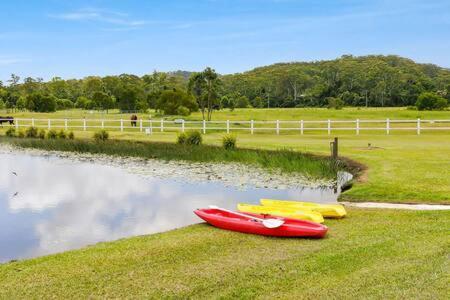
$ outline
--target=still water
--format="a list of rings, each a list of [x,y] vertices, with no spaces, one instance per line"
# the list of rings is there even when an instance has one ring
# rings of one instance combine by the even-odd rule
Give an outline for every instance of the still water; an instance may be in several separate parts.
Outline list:
[[[0,154],[0,262],[39,256],[79,248],[101,241],[107,241],[126,237],[160,232],[200,222],[192,211],[197,208],[213,205],[233,209],[238,202],[257,203],[260,198],[297,199],[319,202],[335,202],[339,192],[332,188],[307,188],[295,190],[274,190],[248,187],[244,189],[226,186],[219,183],[188,183],[173,179],[144,178],[126,171],[120,168],[86,162],[82,163],[54,157],[29,156],[24,154]]]

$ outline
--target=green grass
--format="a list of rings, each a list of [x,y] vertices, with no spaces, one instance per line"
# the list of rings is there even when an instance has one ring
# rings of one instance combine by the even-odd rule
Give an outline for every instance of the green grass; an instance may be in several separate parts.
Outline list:
[[[314,156],[310,154],[304,154],[297,151],[281,150],[266,150],[246,149],[226,150],[222,147],[207,145],[194,146],[173,144],[175,143],[130,141],[122,140],[96,141],[84,139],[69,140],[59,139],[33,139],[7,138],[1,137],[0,142],[3,142],[26,148],[35,148],[44,150],[69,151],[73,151],[81,153],[104,154],[122,156],[150,158],[154,158],[166,160],[182,160],[196,162],[230,162],[258,166],[269,170],[270,171],[294,172],[302,174],[311,179],[334,179],[338,170],[343,169],[344,165],[340,166],[327,157]]]
[[[412,299],[447,299],[449,292],[448,279],[449,265],[448,261],[450,216],[449,212],[417,212],[411,211],[350,209],[348,219],[326,221],[330,229],[326,238],[321,240],[269,238],[220,230],[206,225],[196,225],[164,233],[121,240],[109,243],[102,243],[83,249],[35,259],[10,263],[0,266],[0,299],[31,298],[178,298],[206,298],[245,299],[262,298],[295,299],[329,298],[338,299],[389,299],[393,298]]]
[[[349,107],[341,110],[328,109],[324,108],[283,108],[261,109],[235,109],[234,111],[226,110],[217,111],[213,113],[213,120],[264,120],[321,120],[330,119],[353,120],[358,118],[364,120],[383,120],[387,118],[393,119],[415,119],[419,118],[424,119],[450,119],[450,111],[425,111],[409,110],[405,108],[355,108]],[[131,113],[122,114],[115,110],[111,110],[108,114],[94,111],[74,110],[69,110],[65,111],[58,111],[54,113],[45,113],[23,112],[14,113],[0,112],[4,115],[10,115],[19,118],[52,118],[56,119],[61,118],[65,118],[110,119],[120,119],[129,120]],[[191,115],[186,117],[176,116],[165,116],[169,119],[182,118],[188,120],[201,120],[202,116],[200,112],[196,112]],[[139,118],[148,119],[150,116],[156,119],[162,117],[152,110],[145,114],[141,113],[137,114]]]

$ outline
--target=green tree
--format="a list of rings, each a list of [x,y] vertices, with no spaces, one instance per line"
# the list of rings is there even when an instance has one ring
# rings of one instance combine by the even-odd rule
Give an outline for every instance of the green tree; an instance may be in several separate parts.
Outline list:
[[[94,102],[94,106],[99,109],[106,110],[108,114],[108,110],[113,108],[115,103],[114,98],[106,93],[101,91],[97,91],[93,93],[92,100]]]
[[[417,100],[416,105],[418,110],[426,110],[443,109],[448,106],[447,105],[447,100],[444,98],[434,93],[430,92],[425,92],[421,93]]]
[[[164,112],[164,114],[171,115],[181,114],[185,114],[186,108],[189,113],[198,110],[198,106],[194,98],[190,95],[183,91],[175,90],[170,90],[162,92],[162,93],[157,104],[157,109]]]

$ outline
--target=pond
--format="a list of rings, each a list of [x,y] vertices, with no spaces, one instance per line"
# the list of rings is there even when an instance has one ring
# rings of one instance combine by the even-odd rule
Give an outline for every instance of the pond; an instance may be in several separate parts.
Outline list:
[[[145,178],[120,168],[92,162],[78,162],[53,156],[37,156],[20,153],[0,154],[0,262],[33,257],[79,248],[102,241],[108,241],[126,237],[161,232],[200,222],[202,221],[192,213],[193,209],[215,205],[233,210],[238,202],[256,203],[262,198],[305,200],[319,202],[335,202],[340,191],[332,187],[291,189],[279,190],[249,187],[241,188],[229,186],[216,182],[189,183],[173,178]]]

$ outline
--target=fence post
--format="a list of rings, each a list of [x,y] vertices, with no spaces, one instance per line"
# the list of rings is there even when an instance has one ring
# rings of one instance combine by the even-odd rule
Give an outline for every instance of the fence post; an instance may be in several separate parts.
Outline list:
[[[36,126],[35,125],[34,118],[32,118],[32,127]]]
[[[123,132],[123,119],[120,119],[120,131]]]
[[[184,134],[185,130],[185,121],[183,118],[182,123],[182,131]]]
[[[160,131],[163,132],[164,132],[164,121],[165,120],[161,119],[161,126]]]
[[[390,133],[390,120],[388,117],[386,120],[386,134],[389,135]]]
[[[280,123],[279,120],[276,120],[276,134],[279,135],[280,129],[280,125],[279,127]]]
[[[149,123],[150,134],[152,135],[153,131],[153,122],[150,118]]]
[[[143,122],[141,118],[140,120],[140,132],[144,131],[143,130]]]
[[[328,135],[332,134],[331,133],[331,121],[332,120],[328,119],[328,125],[327,127]]]
[[[356,119],[356,134],[359,135],[360,129],[360,120],[358,119]]]
[[[206,134],[206,120],[203,120],[203,134]]]
[[[66,122],[68,122],[66,118],[64,121],[65,130],[68,130],[68,123]]]
[[[104,121],[102,118],[101,123],[101,128],[104,129]]]
[[[227,129],[226,127],[227,133],[228,135],[230,132],[230,122],[228,119],[226,122]]]
[[[51,128],[51,119],[48,119],[48,130],[52,129]]]
[[[16,119],[15,125],[17,126],[15,126],[17,131],[19,128],[19,119]]]
[[[251,120],[251,134],[255,133],[254,132],[254,120]]]
[[[304,133],[304,122],[302,119],[300,122],[300,127],[301,135],[305,134]]]
[[[338,159],[338,139],[336,136],[334,139],[334,142],[331,142],[332,150],[331,148],[332,153],[332,157],[335,161],[336,160]]]
[[[84,117],[83,122],[83,130],[86,131],[86,120]]]
[[[421,121],[419,117],[417,120],[417,135],[420,135],[421,133]]]

